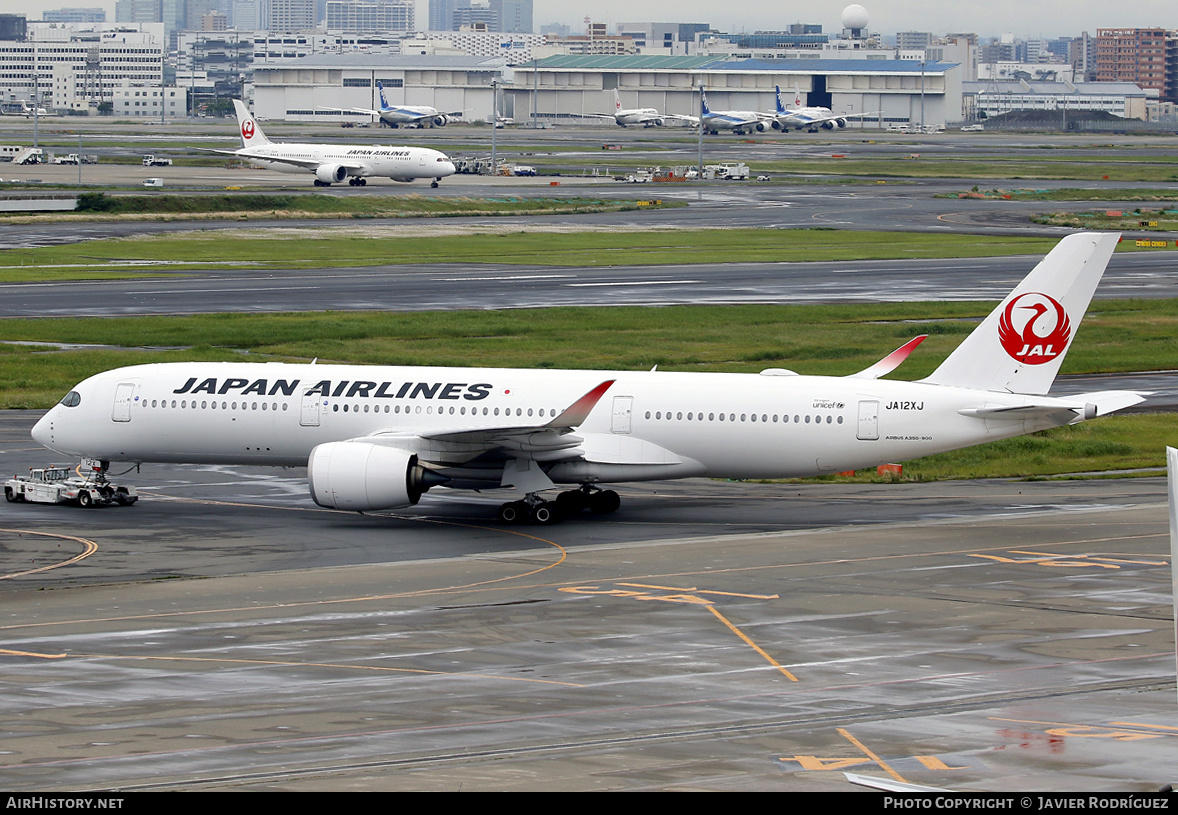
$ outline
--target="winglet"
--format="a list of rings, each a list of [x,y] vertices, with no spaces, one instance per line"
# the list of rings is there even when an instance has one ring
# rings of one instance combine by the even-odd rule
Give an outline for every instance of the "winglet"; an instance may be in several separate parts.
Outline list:
[[[616,380],[609,380],[603,382],[584,395],[554,419],[546,424],[546,428],[560,429],[577,427],[583,423],[597,403]]]
[[[909,341],[873,365],[861,371],[851,375],[848,378],[877,379],[893,371],[902,364],[916,347],[926,339],[928,335],[920,335]]]

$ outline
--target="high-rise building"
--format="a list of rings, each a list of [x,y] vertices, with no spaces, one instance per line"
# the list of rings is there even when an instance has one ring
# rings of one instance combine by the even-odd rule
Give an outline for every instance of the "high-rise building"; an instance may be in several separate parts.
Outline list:
[[[273,31],[297,31],[315,28],[316,23],[316,5],[315,0],[270,0],[268,30]]]
[[[1146,90],[1153,89],[1163,98],[1173,98],[1174,89],[1173,82],[1167,83],[1167,40],[1174,35],[1161,28],[1143,29],[1098,29],[1095,51],[1094,79],[1098,82],[1131,82]]]
[[[410,32],[415,31],[415,0],[328,0],[326,7],[326,26],[329,31],[338,31],[351,32],[355,31]]]
[[[86,23],[91,22],[106,23],[106,9],[99,7],[69,7],[51,10],[47,10],[42,13],[42,22]]]

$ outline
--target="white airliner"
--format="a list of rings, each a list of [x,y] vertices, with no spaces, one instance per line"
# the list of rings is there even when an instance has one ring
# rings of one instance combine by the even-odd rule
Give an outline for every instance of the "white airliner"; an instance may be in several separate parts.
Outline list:
[[[754,111],[739,111],[735,110],[721,111],[713,111],[708,108],[706,94],[701,90],[701,116],[705,132],[716,135],[722,130],[729,130],[738,135],[754,131],[763,132],[768,129],[773,117]]]
[[[772,128],[779,130],[788,131],[791,127],[797,130],[808,129],[815,131],[820,127],[826,129],[845,128],[848,120],[868,117],[878,115],[874,113],[846,114],[834,114],[830,108],[818,106],[803,106],[800,89],[796,88],[792,108],[787,108],[782,104],[780,88],[775,85],[776,97],[776,115],[772,121]]]
[[[446,155],[433,149],[405,146],[306,144],[271,143],[241,100],[233,100],[243,147],[233,151],[215,150],[211,152],[232,155],[279,171],[313,173],[315,186],[327,186],[347,180],[353,186],[364,186],[368,177],[387,177],[400,182],[409,182],[421,178],[432,178],[431,187],[437,187],[440,180],[455,173],[455,166]]]
[[[31,118],[35,116],[41,117],[50,115],[45,107],[37,106],[35,109],[29,106],[27,102],[22,101],[22,106],[21,113],[27,118]]]
[[[442,113],[432,106],[391,105],[386,101],[382,84],[377,82],[379,96],[381,103],[380,109],[351,108],[350,110],[376,116],[393,128],[401,126],[444,127],[457,113]]]
[[[684,121],[691,125],[697,125],[699,121],[697,117],[660,113],[657,109],[649,108],[623,109],[618,91],[615,87],[613,91],[615,110],[614,114],[586,114],[593,117],[602,118],[612,118],[618,126],[641,125],[645,127],[661,127],[668,120]]]
[[[475,489],[514,488],[526,497],[500,506],[501,520],[548,523],[584,508],[601,515],[619,508],[618,494],[599,484],[694,477],[765,478],[806,476],[875,466],[1083,421],[1141,402],[1144,394],[1111,390],[1061,398],[1047,395],[1119,236],[1077,233],[1064,239],[928,378],[917,382],[884,380],[924,338],[919,336],[868,369],[846,377],[802,376],[779,368],[752,374],[407,367],[265,363],[170,363],[125,367],[92,376],[74,387],[32,430],[33,439],[56,452],[100,462],[174,462],[307,467],[311,496],[320,506],[363,512],[410,507],[429,488]],[[578,485],[550,501],[540,495],[558,484]]]

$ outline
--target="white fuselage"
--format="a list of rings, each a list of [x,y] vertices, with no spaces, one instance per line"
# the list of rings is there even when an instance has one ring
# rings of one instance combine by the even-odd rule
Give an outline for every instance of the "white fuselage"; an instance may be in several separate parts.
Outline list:
[[[255,363],[179,363],[125,367],[88,378],[35,425],[33,438],[58,453],[109,461],[250,464],[304,466],[313,447],[324,443],[376,436],[446,473],[449,468],[477,480],[459,449],[424,438],[432,433],[543,426],[604,380],[615,380],[574,433],[580,444],[543,464],[554,482],[634,481],[695,476],[738,478],[792,477],[859,468],[957,448],[1053,426],[1049,420],[991,422],[958,413],[959,409],[1025,405],[1025,396],[897,381],[788,375],[652,372],[556,371]],[[482,474],[497,485],[503,467]]]
[[[319,144],[298,144],[269,142],[259,145],[246,147],[236,151],[236,155],[278,171],[296,173],[314,172],[312,168],[289,162],[295,160],[323,166],[337,164],[351,168],[348,175],[362,177],[386,177],[401,180],[447,177],[455,173],[455,166],[443,152],[427,148],[403,146],[366,146]]]
[[[759,114],[753,111],[709,111],[703,118],[703,125],[706,130],[741,130],[756,129],[763,119]]]
[[[399,106],[401,107],[382,108],[379,113],[381,119],[391,124],[403,125],[412,124],[418,124],[434,126],[435,120],[441,121],[444,126],[445,118],[437,109],[427,106]]]
[[[664,122],[664,119],[655,108],[644,109],[618,110],[614,116],[616,123],[621,126],[642,124],[647,125],[652,124],[661,126]]]

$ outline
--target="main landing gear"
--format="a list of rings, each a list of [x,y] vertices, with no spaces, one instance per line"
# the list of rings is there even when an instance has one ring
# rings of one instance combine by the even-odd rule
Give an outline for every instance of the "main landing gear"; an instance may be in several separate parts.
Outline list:
[[[620,508],[620,498],[614,490],[602,490],[585,484],[580,489],[563,491],[553,501],[546,501],[540,498],[537,493],[530,493],[522,500],[505,503],[499,507],[498,519],[506,524],[533,523],[541,525],[550,525],[586,510],[595,515],[607,515]]]
[[[356,177],[352,176],[354,177],[350,177],[348,183],[352,186],[366,186],[366,178]]]

